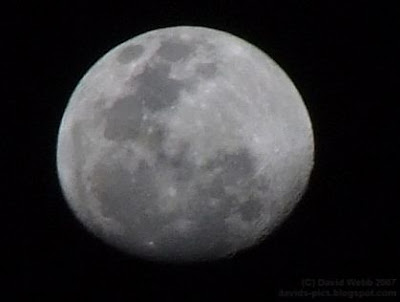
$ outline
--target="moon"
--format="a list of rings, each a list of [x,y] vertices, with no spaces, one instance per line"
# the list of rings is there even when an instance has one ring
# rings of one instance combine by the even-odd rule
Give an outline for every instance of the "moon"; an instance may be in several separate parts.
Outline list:
[[[80,222],[104,242],[136,257],[153,261],[186,262],[221,259],[258,245],[286,219],[305,192],[313,166],[314,148],[312,125],[306,108],[299,93],[287,75],[269,56],[253,45],[229,33],[209,28],[192,26],[177,26],[150,31],[133,38],[111,49],[92,66],[77,85],[64,112],[58,134],[57,155],[57,170],[62,189],[69,206]]]

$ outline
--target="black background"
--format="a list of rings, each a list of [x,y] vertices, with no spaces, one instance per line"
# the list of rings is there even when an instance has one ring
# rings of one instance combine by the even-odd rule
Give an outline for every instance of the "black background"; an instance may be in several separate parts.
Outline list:
[[[77,298],[110,301],[163,301],[168,298],[180,301],[226,301],[237,297],[252,301],[285,300],[279,296],[279,290],[302,289],[301,280],[305,278],[326,279],[355,278],[398,278],[400,273],[399,224],[399,199],[395,194],[399,181],[395,149],[399,136],[395,128],[398,123],[398,98],[394,93],[398,81],[399,29],[399,11],[382,3],[378,6],[367,1],[259,1],[257,5],[250,2],[236,4],[232,1],[198,2],[148,1],[141,4],[132,0],[129,5],[98,3],[94,6],[66,0],[61,4],[17,4],[11,10],[4,9],[3,48],[7,52],[3,59],[6,98],[4,104],[1,150],[3,154],[5,189],[2,211],[3,235],[5,290],[15,296],[22,294],[28,297]],[[315,166],[306,195],[289,219],[259,247],[226,261],[201,265],[175,266],[144,262],[114,250],[89,234],[77,221],[67,206],[60,189],[55,166],[55,154],[58,128],[65,107],[74,88],[90,66],[108,50],[132,37],[152,29],[178,25],[198,25],[224,30],[243,38],[269,54],[289,75],[303,97],[313,123],[316,147]]]

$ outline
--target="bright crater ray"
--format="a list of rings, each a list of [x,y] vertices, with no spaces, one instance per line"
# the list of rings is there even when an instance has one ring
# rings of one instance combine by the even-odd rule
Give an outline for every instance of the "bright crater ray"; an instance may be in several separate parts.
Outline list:
[[[265,54],[250,44],[228,33],[207,28],[181,26],[152,31],[131,39],[108,52],[90,69],[77,86],[64,113],[59,132],[57,154],[57,164],[60,181],[68,203],[81,222],[106,242],[136,256],[160,261],[190,261],[219,259],[255,245],[274,230],[292,210],[304,192],[313,166],[313,134],[307,111],[298,92],[286,74]]]

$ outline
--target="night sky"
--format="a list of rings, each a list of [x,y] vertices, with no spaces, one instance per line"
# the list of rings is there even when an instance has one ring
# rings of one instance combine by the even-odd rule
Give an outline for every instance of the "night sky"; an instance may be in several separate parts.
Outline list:
[[[399,135],[395,128],[398,124],[399,99],[394,92],[398,87],[399,24],[400,10],[387,6],[355,1],[261,1],[256,6],[248,2],[239,5],[229,1],[199,2],[148,1],[143,4],[117,5],[114,1],[107,5],[99,2],[96,7],[64,0],[63,4],[17,4],[9,10],[4,8],[2,47],[6,52],[2,64],[6,95],[2,115],[4,122],[1,145],[3,170],[2,219],[4,223],[2,248],[6,255],[3,260],[5,280],[3,293],[10,291],[12,297],[51,297],[56,302],[59,297],[84,298],[88,301],[150,301],[189,301],[196,299],[203,301],[227,301],[237,297],[252,301],[286,300],[279,296],[280,291],[302,289],[305,278],[314,280],[398,278],[400,274],[399,197],[395,195],[399,183],[398,152],[395,148]],[[270,55],[292,79],[303,98],[313,124],[316,149],[315,164],[307,193],[287,221],[261,245],[230,260],[200,265],[172,266],[141,261],[115,250],[90,234],[81,226],[68,207],[59,186],[56,169],[56,147],[58,127],[67,102],[79,80],[104,53],[128,39],[152,29],[178,25],[198,25],[227,31],[250,42]],[[378,290],[378,284],[364,288]],[[350,290],[337,285],[335,289]]]

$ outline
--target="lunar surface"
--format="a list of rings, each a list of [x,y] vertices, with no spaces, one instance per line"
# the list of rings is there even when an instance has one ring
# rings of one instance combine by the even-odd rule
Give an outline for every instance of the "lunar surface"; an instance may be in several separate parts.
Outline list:
[[[78,218],[89,230],[107,243],[137,257],[159,261],[196,261],[221,259],[256,245],[281,224],[299,201],[306,188],[313,165],[314,147],[312,127],[305,105],[291,80],[271,58],[253,45],[226,32],[202,27],[180,26],[149,31],[113,48],[95,63],[84,76],[71,96],[60,125],[57,150],[57,165],[61,186],[70,207]]]

